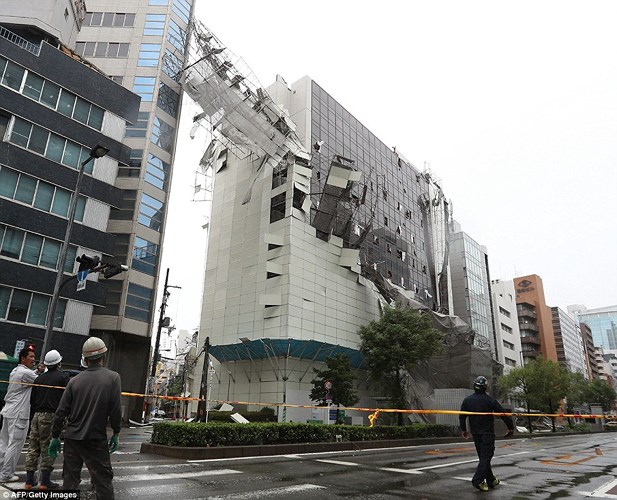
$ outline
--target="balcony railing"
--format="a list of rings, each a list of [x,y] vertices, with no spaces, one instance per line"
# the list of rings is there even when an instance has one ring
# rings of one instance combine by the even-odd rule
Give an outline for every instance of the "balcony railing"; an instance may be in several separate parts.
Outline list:
[[[517,314],[519,318],[522,317],[526,317],[530,318],[537,319],[537,312],[527,308],[517,307]]]
[[[539,332],[539,328],[536,324],[527,322],[523,322],[519,323],[519,330],[521,331],[521,335],[524,331],[532,331],[537,333]]]
[[[40,52],[40,45],[34,44],[14,33],[10,31],[2,26],[0,26],[0,36],[17,45],[23,49],[28,51],[38,56]]]

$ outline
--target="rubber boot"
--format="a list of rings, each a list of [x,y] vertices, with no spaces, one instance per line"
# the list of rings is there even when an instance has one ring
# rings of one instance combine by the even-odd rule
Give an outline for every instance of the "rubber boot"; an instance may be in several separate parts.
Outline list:
[[[35,478],[35,471],[31,471],[29,470],[27,471],[26,472],[26,481],[24,487],[25,490],[29,490],[33,488],[33,487],[37,485],[37,482]]]
[[[39,487],[39,491],[52,489],[56,489],[60,486],[59,485],[58,483],[55,483],[50,480],[51,470],[42,470],[41,473],[41,483]]]

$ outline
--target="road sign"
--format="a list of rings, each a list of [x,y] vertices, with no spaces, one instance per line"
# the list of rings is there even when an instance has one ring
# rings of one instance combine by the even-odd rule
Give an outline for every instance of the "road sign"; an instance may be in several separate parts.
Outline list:
[[[335,408],[331,408],[329,411],[329,420],[332,421],[336,421],[337,415],[337,409]]]
[[[17,342],[16,340],[14,355],[13,357],[18,358],[19,354],[20,351],[25,347],[26,341],[24,340],[18,340]]]
[[[77,291],[85,290],[86,286],[87,277],[89,273],[89,269],[85,269],[87,270],[79,271],[77,273],[77,281],[78,279],[77,287]]]
[[[332,389],[332,382],[328,380],[324,382],[324,387],[327,391],[331,391],[329,390]]]

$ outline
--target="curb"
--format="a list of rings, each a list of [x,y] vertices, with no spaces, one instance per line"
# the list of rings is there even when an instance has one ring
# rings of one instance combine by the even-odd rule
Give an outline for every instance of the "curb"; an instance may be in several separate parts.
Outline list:
[[[382,448],[389,448],[406,447],[433,444],[464,443],[473,444],[473,440],[464,440],[458,437],[428,438],[421,438],[394,440],[341,442],[307,443],[262,445],[208,447],[181,447],[155,444],[147,442],[141,442],[140,453],[154,454],[172,458],[191,460],[216,459],[247,457],[253,457],[324,452],[374,450]],[[569,435],[594,434],[594,432],[550,433],[516,434],[506,440],[519,439],[532,439],[548,437],[561,437]],[[497,442],[504,440],[504,438],[498,437]]]
[[[339,451],[347,451],[384,448],[401,447],[430,444],[436,444],[460,442],[460,437],[447,437],[443,438],[422,438],[395,440],[310,443],[238,446],[216,447],[180,447],[154,444],[145,442],[141,444],[140,453],[149,453],[174,458],[192,460],[249,457],[326,452]]]

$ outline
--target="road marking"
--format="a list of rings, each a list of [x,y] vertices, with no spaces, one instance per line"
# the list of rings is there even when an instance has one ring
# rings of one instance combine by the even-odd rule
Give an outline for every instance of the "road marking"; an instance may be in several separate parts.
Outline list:
[[[421,471],[428,470],[447,467],[476,462],[480,461],[476,457],[476,459],[467,460],[465,461],[453,462],[442,464],[417,468],[412,470]],[[512,456],[525,454],[532,453],[527,451],[522,451],[524,452],[519,452],[508,454],[496,456],[495,455],[494,459],[499,459]]]
[[[410,474],[414,474],[419,475],[417,474],[422,474],[424,473],[419,470],[415,469],[410,469],[390,468],[379,468],[379,470],[383,470],[383,471],[399,473]]]
[[[425,451],[425,454],[438,455],[456,454],[457,453],[464,452],[475,451],[474,447],[469,446],[467,447],[453,448],[439,449],[429,450]]]
[[[191,472],[158,474],[154,473],[146,474],[141,474],[126,476],[118,476],[113,479],[118,482],[141,481],[153,481],[175,479],[182,479],[195,477],[232,474],[240,474],[243,472],[229,469],[220,469],[218,470],[208,470]]]
[[[470,482],[472,481],[472,477],[465,477],[457,476],[455,477],[450,478],[453,479],[459,480],[463,481]],[[506,482],[502,480],[501,479],[499,485],[507,485],[510,484]]]
[[[280,496],[312,490],[325,489],[324,486],[309,484],[301,484],[292,486],[279,488],[273,488],[265,490],[255,491],[243,493],[220,496],[209,496],[208,500],[224,500],[228,499],[243,500],[254,499],[264,497]]]
[[[325,463],[337,465],[350,466],[359,466],[359,464],[357,463],[341,461],[335,460],[321,459],[317,459],[314,461]]]
[[[607,493],[612,489],[617,486],[617,478],[606,483],[595,490],[591,492],[578,492],[581,494],[592,497],[609,498],[617,498],[617,495]]]
[[[113,464],[113,469],[116,470],[125,469],[123,470],[137,469],[150,472],[156,469],[176,469],[187,468],[187,463],[174,463],[158,464],[144,465],[143,463],[140,465],[124,465],[124,463]],[[191,471],[197,470],[194,466]]]

